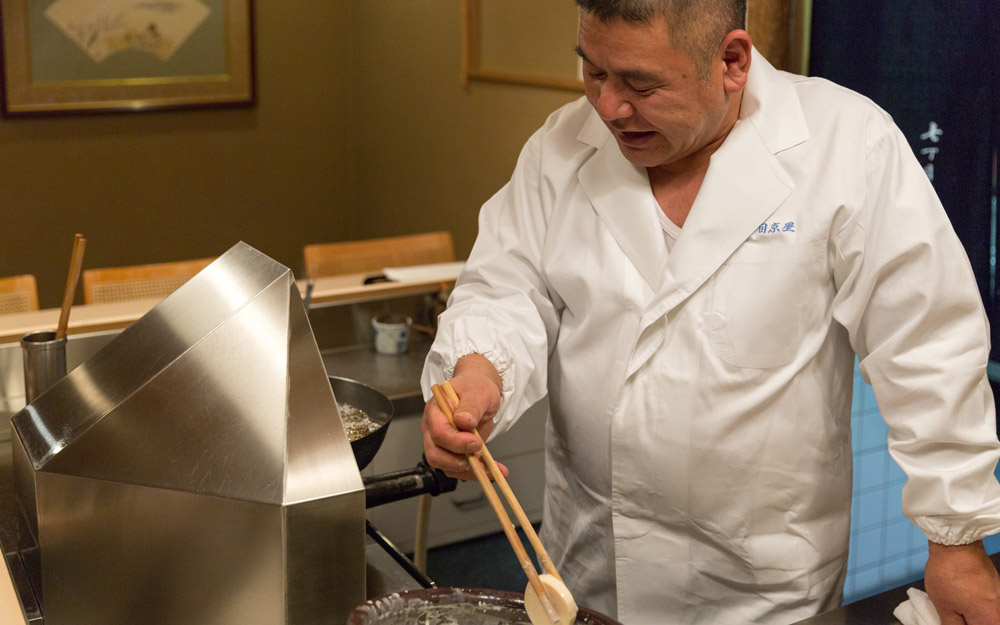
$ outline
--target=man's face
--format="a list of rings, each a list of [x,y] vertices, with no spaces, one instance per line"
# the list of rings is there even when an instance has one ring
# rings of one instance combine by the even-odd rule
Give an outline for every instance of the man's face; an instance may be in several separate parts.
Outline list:
[[[683,168],[687,158],[696,155],[708,146],[715,148],[729,130],[732,120],[727,120],[730,100],[721,81],[725,65],[718,57],[713,60],[708,80],[699,79],[693,60],[671,44],[665,22],[660,18],[649,24],[631,23],[620,20],[603,22],[584,10],[580,15],[579,52],[582,58],[585,93],[590,103],[614,135],[623,154],[630,162],[643,167],[675,166]]]

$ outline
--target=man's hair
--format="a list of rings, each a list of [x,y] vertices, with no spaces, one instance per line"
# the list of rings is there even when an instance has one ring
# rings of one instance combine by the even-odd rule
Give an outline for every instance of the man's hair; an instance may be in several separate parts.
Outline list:
[[[690,55],[701,78],[708,79],[711,61],[718,49],[719,44],[729,31],[746,28],[747,0],[576,0],[578,6],[604,22],[620,19],[627,22],[651,24],[658,17],[664,17],[672,44],[682,51]]]

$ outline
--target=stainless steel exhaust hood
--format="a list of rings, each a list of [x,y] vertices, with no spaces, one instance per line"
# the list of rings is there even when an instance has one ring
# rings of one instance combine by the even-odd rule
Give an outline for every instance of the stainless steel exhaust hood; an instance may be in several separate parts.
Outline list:
[[[365,600],[365,491],[291,270],[240,242],[12,418],[16,497],[39,554],[35,592],[40,595],[44,625],[128,623],[160,624],[343,623],[351,609]]]

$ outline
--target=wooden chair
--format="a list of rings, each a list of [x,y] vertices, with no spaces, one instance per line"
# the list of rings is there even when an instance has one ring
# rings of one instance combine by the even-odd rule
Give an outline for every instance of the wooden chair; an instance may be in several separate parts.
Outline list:
[[[82,278],[85,304],[98,304],[141,299],[162,298],[166,297],[213,261],[214,257],[193,260],[121,267],[90,269],[83,271]]]
[[[39,308],[35,275],[29,274],[0,278],[0,314],[35,311]]]
[[[306,245],[303,249],[306,277],[310,279],[326,276],[379,271],[386,267],[392,267],[450,262],[456,260],[451,233],[446,230],[426,233],[375,239]]]

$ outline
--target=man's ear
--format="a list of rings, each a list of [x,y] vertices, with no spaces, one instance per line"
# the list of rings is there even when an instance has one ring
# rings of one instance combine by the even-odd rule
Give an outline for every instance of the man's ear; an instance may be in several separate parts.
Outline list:
[[[746,83],[751,60],[752,41],[750,35],[744,30],[733,30],[726,35],[719,48],[722,60],[724,64],[723,77],[724,86],[727,93],[733,94],[742,90]]]

